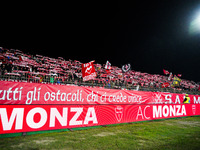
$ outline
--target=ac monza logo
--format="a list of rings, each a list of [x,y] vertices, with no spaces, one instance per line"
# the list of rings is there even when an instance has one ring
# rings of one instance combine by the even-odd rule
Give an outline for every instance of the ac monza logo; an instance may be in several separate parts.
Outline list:
[[[161,103],[162,103],[162,97],[161,96],[163,95],[159,94],[156,94],[155,92],[155,96],[154,101],[156,104]]]
[[[120,122],[123,116],[123,107],[119,106],[118,105],[115,109],[115,115],[118,122]]]
[[[90,66],[86,68],[85,73],[86,73],[90,74],[92,69],[92,68],[91,64]]]
[[[196,105],[192,105],[192,112],[194,116],[196,113]]]

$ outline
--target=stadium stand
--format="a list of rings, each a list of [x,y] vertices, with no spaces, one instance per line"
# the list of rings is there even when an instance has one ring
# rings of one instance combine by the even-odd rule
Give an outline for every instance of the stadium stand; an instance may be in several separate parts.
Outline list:
[[[164,87],[165,83],[169,83],[171,86],[173,79],[169,80],[167,76],[155,74],[144,73],[137,71],[131,70],[125,73],[122,72],[122,69],[116,66],[112,66],[110,73],[106,73],[105,64],[95,64],[95,68],[97,73],[96,79],[84,82],[82,80],[82,73],[81,62],[77,60],[66,60],[60,56],[56,59],[45,56],[39,55],[32,55],[23,53],[21,50],[13,49],[7,49],[0,46],[0,79],[9,81],[32,82],[51,84],[72,84],[80,86],[97,86],[107,88],[113,88],[120,89],[118,88],[128,89],[148,91],[159,91],[166,92],[179,93],[200,94],[199,89],[199,84],[189,80],[181,79],[181,83],[179,87],[175,88],[170,86]]]

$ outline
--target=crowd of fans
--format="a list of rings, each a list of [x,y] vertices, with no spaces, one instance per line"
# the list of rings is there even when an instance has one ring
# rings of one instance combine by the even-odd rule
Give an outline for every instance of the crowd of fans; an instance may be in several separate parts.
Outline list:
[[[172,89],[172,86],[163,87],[164,83],[169,83],[169,85],[173,83],[173,78],[169,80],[168,76],[155,74],[142,73],[138,71],[131,70],[125,73],[122,72],[122,69],[116,66],[112,66],[112,68],[109,72],[105,68],[105,64],[102,65],[98,63],[94,64],[97,75],[96,79],[84,82],[82,80],[82,73],[81,62],[76,60],[66,60],[60,56],[56,59],[45,56],[39,55],[32,55],[26,54],[19,50],[13,49],[7,49],[0,47],[0,79],[5,80],[16,80],[29,82],[48,83],[55,84],[53,83],[62,84],[89,85],[96,86],[101,86],[111,88],[117,88],[140,89],[144,88],[153,90],[154,89]],[[181,78],[181,83],[179,87],[175,89],[181,91],[183,90],[194,91],[199,91],[199,85],[193,81],[186,80]]]

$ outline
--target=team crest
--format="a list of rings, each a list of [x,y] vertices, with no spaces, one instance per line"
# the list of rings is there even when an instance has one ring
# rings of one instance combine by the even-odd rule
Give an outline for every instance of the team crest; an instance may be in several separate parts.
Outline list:
[[[158,93],[157,95],[155,92],[155,96],[154,99],[155,104],[162,104],[163,99],[162,101],[162,95]]]
[[[120,122],[123,116],[123,107],[119,106],[118,105],[115,109],[115,115],[118,122]]]
[[[194,116],[196,113],[196,105],[192,105],[192,112]]]

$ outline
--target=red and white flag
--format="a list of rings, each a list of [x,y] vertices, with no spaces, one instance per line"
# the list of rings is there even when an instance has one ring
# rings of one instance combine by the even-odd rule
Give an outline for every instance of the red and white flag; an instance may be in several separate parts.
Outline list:
[[[111,63],[108,61],[107,60],[105,67],[106,70],[111,70],[112,66],[111,68]]]
[[[182,77],[182,74],[179,74],[176,76],[181,77]]]
[[[94,67],[93,62],[95,61],[90,61],[92,62],[82,64],[82,75],[83,81],[87,81],[93,79],[97,76],[97,74]]]
[[[170,74],[169,71],[168,71],[164,69],[163,70],[164,74],[166,75]]]
[[[19,60],[22,61],[28,61],[29,59],[27,57],[23,56],[19,56]]]
[[[163,88],[169,87],[171,85],[167,82],[164,83],[160,86]]]

